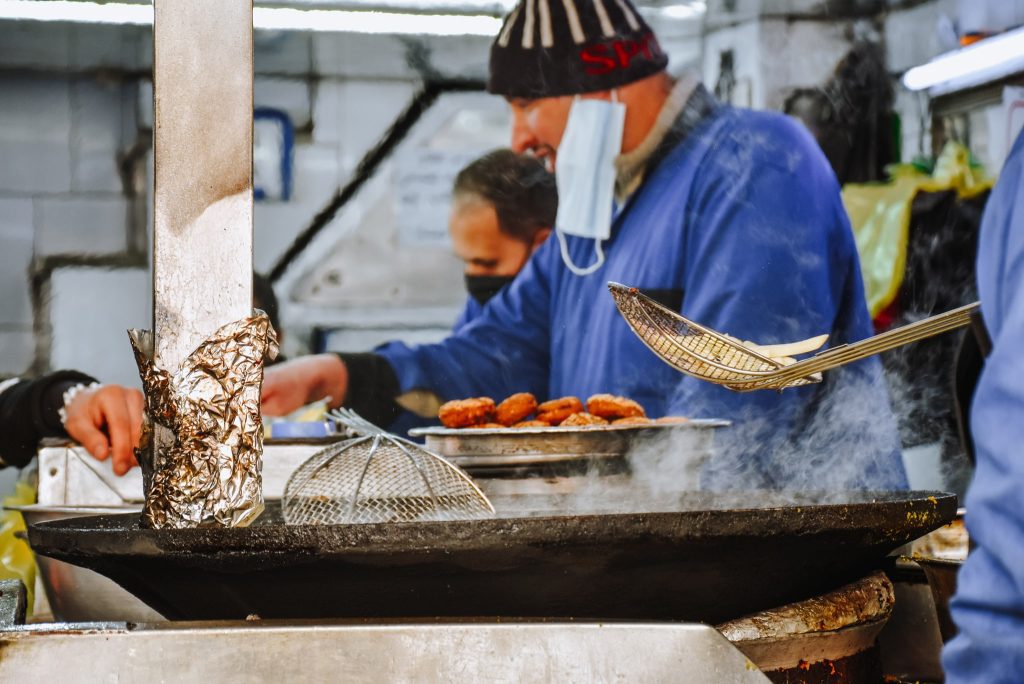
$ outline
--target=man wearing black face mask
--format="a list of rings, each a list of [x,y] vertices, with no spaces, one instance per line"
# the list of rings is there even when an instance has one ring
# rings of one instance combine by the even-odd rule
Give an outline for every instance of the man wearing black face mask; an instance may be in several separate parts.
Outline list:
[[[511,281],[550,234],[557,211],[557,191],[554,178],[537,159],[499,148],[473,162],[461,171],[454,182],[452,209],[449,221],[449,229],[455,253],[465,264],[465,282],[470,297],[455,326],[456,331],[473,320],[481,313],[485,304]]]

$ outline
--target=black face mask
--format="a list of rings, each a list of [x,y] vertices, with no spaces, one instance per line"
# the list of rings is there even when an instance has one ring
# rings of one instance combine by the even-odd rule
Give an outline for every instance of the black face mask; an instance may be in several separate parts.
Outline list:
[[[484,305],[493,297],[499,293],[505,286],[513,281],[516,276],[479,276],[466,274],[465,277],[466,288],[468,292],[479,304]]]

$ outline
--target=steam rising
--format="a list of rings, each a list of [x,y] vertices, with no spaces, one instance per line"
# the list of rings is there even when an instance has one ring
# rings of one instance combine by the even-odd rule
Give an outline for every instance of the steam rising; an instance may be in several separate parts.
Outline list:
[[[731,427],[711,430],[679,429],[658,430],[634,443],[627,456],[630,471],[627,475],[603,476],[594,470],[576,483],[575,493],[559,501],[560,512],[569,512],[687,510],[696,506],[753,508],[798,503],[841,502],[851,500],[852,493],[906,489],[894,417],[880,375],[872,370],[875,360],[828,372],[820,401],[814,403],[808,415],[793,426],[774,421],[771,414],[750,409],[742,416],[721,416],[735,421]],[[706,412],[695,406],[694,416]]]

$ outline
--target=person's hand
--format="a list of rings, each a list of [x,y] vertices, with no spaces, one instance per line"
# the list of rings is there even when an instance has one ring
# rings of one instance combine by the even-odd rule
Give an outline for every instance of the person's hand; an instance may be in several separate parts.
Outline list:
[[[83,446],[96,458],[101,461],[112,456],[114,473],[124,475],[131,467],[138,465],[133,450],[138,446],[141,434],[144,408],[144,396],[139,390],[115,385],[102,385],[79,391],[65,407],[66,417],[64,424],[68,435]]]
[[[305,357],[279,364],[266,369],[262,388],[262,411],[267,416],[282,416],[292,412],[307,404],[331,396],[331,408],[340,406],[346,394],[348,375],[346,367],[339,357],[333,354],[320,354]]]

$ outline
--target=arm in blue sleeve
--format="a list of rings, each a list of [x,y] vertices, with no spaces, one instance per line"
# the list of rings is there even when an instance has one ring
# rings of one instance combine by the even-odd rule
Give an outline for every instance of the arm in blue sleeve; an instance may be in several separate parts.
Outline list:
[[[393,343],[376,350],[394,368],[402,393],[414,389],[429,389],[445,400],[485,395],[499,400],[515,392],[530,391],[542,397],[547,393],[550,341],[549,318],[551,294],[548,264],[551,260],[550,245],[545,245],[534,256],[515,280],[488,303],[479,316],[440,343],[414,346]]]
[[[405,436],[409,429],[437,424],[436,416],[428,418],[419,416],[401,407],[395,400],[402,394],[397,376],[386,358],[388,350],[400,355],[408,348],[402,342],[389,342],[380,346],[371,353],[342,353],[338,354],[347,367],[349,374],[348,385],[349,391],[343,404],[371,422]],[[467,325],[480,315],[482,307],[474,298],[469,297],[452,330],[456,332]]]
[[[468,297],[466,302],[452,329],[454,333],[478,317],[482,311],[483,307],[481,304],[471,297]]]
[[[979,251],[978,274],[983,314],[994,345],[982,372],[973,402],[971,421],[977,456],[976,472],[966,498],[966,522],[974,547],[958,575],[958,591],[950,605],[959,633],[946,647],[942,658],[948,682],[1019,682],[1024,675],[1024,231],[1024,136],[1020,138],[986,207]]]
[[[973,405],[972,425],[977,457],[976,473],[966,499],[968,530],[975,547],[959,573],[957,595],[950,606],[960,634],[947,646],[944,656],[948,682],[1018,682],[1024,671],[1024,449],[1024,304],[1024,278],[1006,285],[1015,288],[1018,295],[998,335],[993,340],[993,350],[986,363]]]

